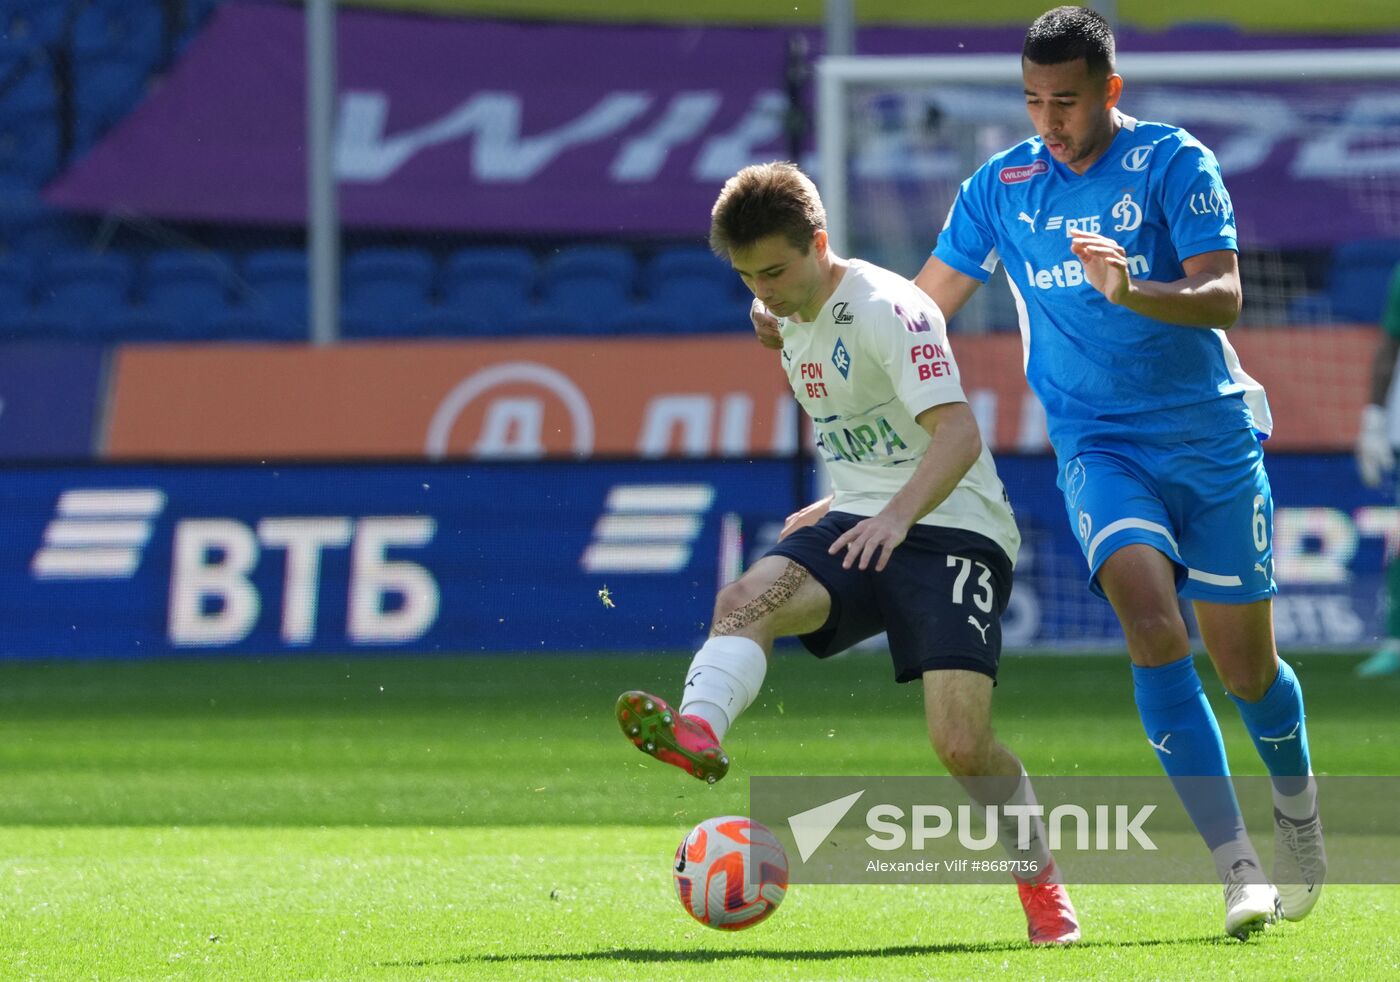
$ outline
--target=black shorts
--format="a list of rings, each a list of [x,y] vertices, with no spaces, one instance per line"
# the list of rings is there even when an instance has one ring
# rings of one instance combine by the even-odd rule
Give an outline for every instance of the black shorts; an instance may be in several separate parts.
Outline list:
[[[1008,604],[1012,583],[1012,567],[1006,553],[988,537],[966,530],[916,524],[891,556],[884,572],[874,572],[874,559],[866,571],[841,568],[846,554],[828,555],[830,544],[865,517],[841,512],[830,512],[814,525],[797,530],[766,553],[796,561],[827,589],[831,601],[830,614],[821,628],[800,638],[810,652],[822,659],[886,631],[897,682],[914,681],[930,670],[959,669],[980,672],[995,680],[1001,648],[1000,617]]]

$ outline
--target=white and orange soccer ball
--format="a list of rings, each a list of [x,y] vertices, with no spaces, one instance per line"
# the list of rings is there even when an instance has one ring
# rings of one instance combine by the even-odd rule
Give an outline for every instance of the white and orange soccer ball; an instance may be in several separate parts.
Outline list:
[[[761,922],[776,910],[786,894],[789,868],[785,851],[771,831],[762,824],[741,816],[726,816],[707,819],[690,831],[677,849],[674,867],[675,886],[681,903],[694,918],[709,927],[724,930],[741,930]]]

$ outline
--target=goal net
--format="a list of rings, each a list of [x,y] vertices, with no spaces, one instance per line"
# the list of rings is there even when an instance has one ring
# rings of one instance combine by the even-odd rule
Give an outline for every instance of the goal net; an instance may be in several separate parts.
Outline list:
[[[1247,370],[1267,386],[1277,425],[1269,450],[1291,452],[1292,460],[1271,460],[1276,495],[1280,641],[1294,647],[1367,645],[1380,627],[1380,559],[1396,531],[1394,497],[1379,499],[1360,488],[1348,459],[1367,382],[1386,279],[1400,254],[1400,50],[1354,49],[1122,55],[1118,63],[1126,85],[1119,107],[1130,116],[1181,125],[1215,151],[1238,216],[1245,304],[1240,326],[1230,334]],[[923,265],[959,187],[989,156],[1034,134],[1026,114],[1017,55],[914,57],[860,56],[824,58],[819,66],[817,169],[835,248],[912,276]],[[1001,269],[951,324],[969,397],[992,447],[1000,454],[1048,451],[1038,407],[1024,387],[1016,306]],[[1023,577],[1034,585],[1042,621],[1033,643],[1114,643],[1120,637],[1107,606],[1089,596],[1050,470],[1049,484],[1016,504],[1030,550]],[[1315,457],[1317,468],[1301,481],[1292,475]]]

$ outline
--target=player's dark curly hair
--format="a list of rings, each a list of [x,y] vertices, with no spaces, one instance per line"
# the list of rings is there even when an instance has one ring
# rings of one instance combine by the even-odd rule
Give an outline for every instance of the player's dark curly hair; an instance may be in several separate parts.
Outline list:
[[[1061,6],[1046,12],[1036,19],[1027,31],[1023,47],[1023,58],[1038,65],[1053,65],[1084,58],[1091,75],[1108,75],[1114,72],[1115,42],[1111,27],[1104,17],[1090,9],[1078,6]]]
[[[727,260],[734,249],[747,247],[768,236],[781,232],[794,247],[806,253],[812,242],[813,232],[826,227],[826,213],[814,183],[794,164],[786,162],[770,162],[746,167],[725,183],[713,207],[709,244],[717,256]]]

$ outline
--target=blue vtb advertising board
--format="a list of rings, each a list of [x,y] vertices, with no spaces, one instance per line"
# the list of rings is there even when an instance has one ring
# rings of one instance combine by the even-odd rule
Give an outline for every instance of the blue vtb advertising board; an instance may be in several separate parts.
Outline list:
[[[770,544],[795,501],[792,463],[765,460],[256,467],[55,467],[0,470],[0,657],[142,657],[185,652],[337,652],[385,649],[430,652],[639,650],[688,648],[705,637],[715,591]],[[1269,460],[1278,506],[1275,528],[1279,640],[1282,645],[1339,646],[1363,644],[1378,631],[1382,556],[1400,534],[1400,513],[1391,502],[1360,488],[1346,456],[1280,456]],[[1054,462],[1046,457],[1004,458],[999,463],[1026,540],[1004,633],[1009,646],[1054,649],[1122,644],[1114,614],[1084,586],[1084,566],[1054,485]]]

